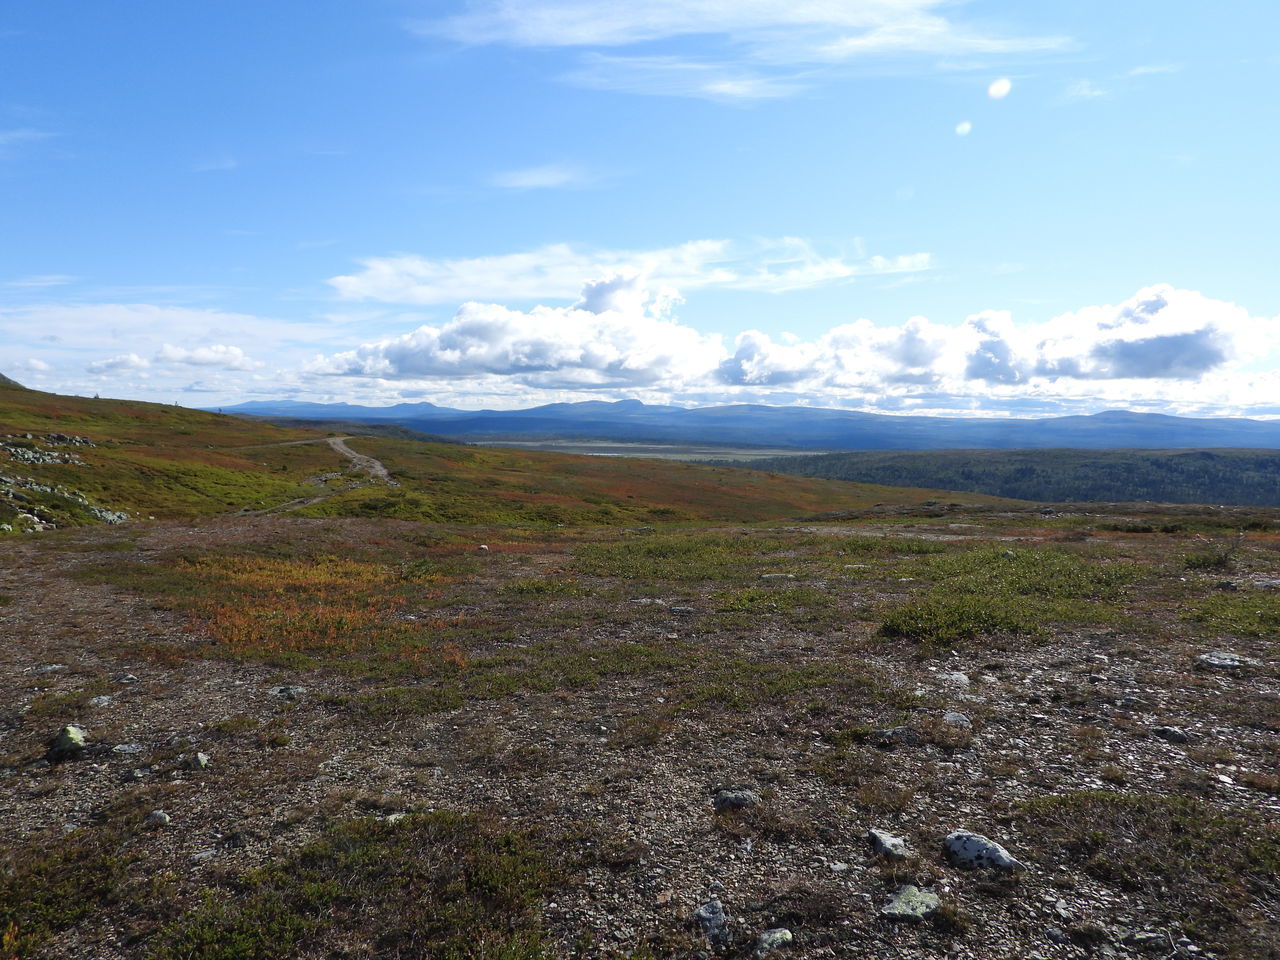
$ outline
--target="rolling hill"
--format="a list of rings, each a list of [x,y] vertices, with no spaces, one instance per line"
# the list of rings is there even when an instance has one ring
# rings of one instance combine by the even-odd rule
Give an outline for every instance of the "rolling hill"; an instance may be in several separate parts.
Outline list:
[[[832,409],[741,404],[688,409],[628,400],[552,404],[525,410],[495,411],[463,411],[422,403],[379,407],[287,401],[251,402],[224,409],[229,412],[260,416],[356,420],[398,424],[428,433],[476,441],[497,440],[593,439],[653,443],[709,443],[835,450],[947,449],[1146,448],[1158,449],[1227,447],[1280,449],[1280,422],[1232,418],[1190,418],[1119,411],[1032,420],[883,415]]]
[[[528,524],[583,523],[623,524],[664,520],[765,520],[818,512],[859,509],[878,502],[915,503],[952,496],[937,490],[904,491],[825,480],[805,480],[711,466],[613,460],[531,451],[502,451],[388,436],[350,438],[355,455],[385,465],[386,480],[369,476],[358,460],[329,443],[331,434],[178,407],[127,401],[65,397],[0,384],[0,522],[11,526],[74,525],[102,520],[102,511],[135,517],[190,518],[240,512],[287,512],[303,516],[378,517],[460,523],[498,522]]]

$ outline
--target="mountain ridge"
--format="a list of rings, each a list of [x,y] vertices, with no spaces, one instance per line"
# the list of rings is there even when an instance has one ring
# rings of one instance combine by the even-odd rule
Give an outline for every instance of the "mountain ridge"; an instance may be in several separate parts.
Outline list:
[[[1035,419],[942,417],[870,413],[837,409],[736,404],[689,408],[645,404],[636,400],[558,403],[517,410],[462,410],[425,403],[404,403],[386,407],[284,401],[252,401],[221,409],[234,414],[390,422],[422,431],[464,440],[583,439],[670,443],[694,443],[844,450],[1115,448],[1148,449],[1189,449],[1211,447],[1280,449],[1280,423],[1239,417],[1195,418],[1120,410]]]

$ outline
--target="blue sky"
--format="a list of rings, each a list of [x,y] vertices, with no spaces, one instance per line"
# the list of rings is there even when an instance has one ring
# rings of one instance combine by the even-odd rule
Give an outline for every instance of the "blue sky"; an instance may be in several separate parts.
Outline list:
[[[1275,171],[1280,138],[1280,8],[1272,2],[968,3],[909,0],[659,0],[630,5],[583,0],[298,0],[101,4],[52,0],[0,6],[0,371],[39,388],[211,406],[266,396],[379,403],[418,398],[468,408],[627,397],[674,403],[799,403],[893,412],[1053,414],[1120,407],[1192,414],[1280,415],[1280,189]]]

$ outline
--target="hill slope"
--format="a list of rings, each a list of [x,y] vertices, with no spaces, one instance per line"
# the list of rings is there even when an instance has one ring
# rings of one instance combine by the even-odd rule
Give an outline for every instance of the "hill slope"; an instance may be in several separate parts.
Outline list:
[[[355,449],[333,447],[322,433],[164,405],[60,396],[25,390],[0,388],[0,522],[20,527],[77,525],[103,519],[94,509],[139,516],[185,518],[241,512],[292,512],[307,516],[361,516],[451,522],[570,523],[632,523],[656,520],[764,520],[809,513],[860,509],[880,501],[915,503],[951,496],[941,491],[901,491],[822,480],[805,480],[717,467],[579,457],[528,451],[500,451],[390,437],[349,438]],[[367,472],[374,461],[386,478]]]

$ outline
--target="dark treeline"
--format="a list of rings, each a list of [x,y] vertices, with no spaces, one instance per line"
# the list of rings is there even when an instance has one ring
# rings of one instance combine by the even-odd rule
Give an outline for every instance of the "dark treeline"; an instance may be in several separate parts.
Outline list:
[[[905,452],[860,452],[754,460],[750,468],[774,472],[887,485],[947,489],[1046,502],[1089,501],[1137,501],[1280,506],[1280,451],[1228,449],[1155,451],[1151,450],[952,450]]]

